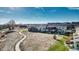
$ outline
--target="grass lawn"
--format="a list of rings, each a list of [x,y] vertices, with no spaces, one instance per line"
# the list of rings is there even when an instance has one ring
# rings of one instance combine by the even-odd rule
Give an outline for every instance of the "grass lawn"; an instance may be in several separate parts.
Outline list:
[[[20,32],[28,32],[28,29],[21,29]]]
[[[48,50],[49,51],[69,51],[69,48],[66,46],[65,46],[64,42],[69,38],[66,36],[62,36],[64,37],[60,39],[53,44]]]

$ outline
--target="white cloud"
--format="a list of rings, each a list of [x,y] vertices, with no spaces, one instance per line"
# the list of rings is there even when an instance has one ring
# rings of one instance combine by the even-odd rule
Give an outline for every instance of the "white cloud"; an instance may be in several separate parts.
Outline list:
[[[6,12],[4,10],[0,10],[0,12]]]
[[[9,13],[13,13],[10,11],[6,11],[6,13],[11,14]]]
[[[53,9],[49,9],[49,12],[52,13],[56,12],[58,10]]]
[[[34,7],[38,9],[41,7]]]
[[[5,10],[0,10],[1,13],[9,13],[7,14],[11,13],[11,11]]]
[[[19,7],[9,7],[10,10],[19,10],[21,8]]]
[[[0,18],[0,24],[6,24],[11,20],[9,18]]]
[[[34,7],[37,9],[41,9],[44,13],[45,11],[44,7]],[[52,12],[56,12],[57,10],[50,9],[49,11]]]
[[[17,9],[15,8],[17,7],[11,7],[8,9],[13,10]]]
[[[79,7],[68,7],[68,9],[73,10],[79,10]]]

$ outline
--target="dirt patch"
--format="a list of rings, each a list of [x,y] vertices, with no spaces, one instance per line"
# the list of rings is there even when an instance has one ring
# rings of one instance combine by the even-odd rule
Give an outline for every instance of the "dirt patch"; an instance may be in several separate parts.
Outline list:
[[[51,34],[38,33],[34,33],[30,32],[30,34],[20,45],[22,51],[44,51],[48,50],[48,48],[56,41],[53,39],[53,35]],[[26,35],[27,35],[27,33],[23,33]]]

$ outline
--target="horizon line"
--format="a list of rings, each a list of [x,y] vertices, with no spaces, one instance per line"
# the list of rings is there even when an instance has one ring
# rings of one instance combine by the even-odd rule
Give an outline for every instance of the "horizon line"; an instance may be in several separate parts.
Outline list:
[[[71,22],[47,22],[45,23],[14,23],[17,24],[43,24],[54,23],[73,23]],[[8,23],[0,23],[0,25],[3,25]],[[77,21],[72,21],[75,22],[77,23]],[[79,21],[78,20],[78,22],[79,22]]]

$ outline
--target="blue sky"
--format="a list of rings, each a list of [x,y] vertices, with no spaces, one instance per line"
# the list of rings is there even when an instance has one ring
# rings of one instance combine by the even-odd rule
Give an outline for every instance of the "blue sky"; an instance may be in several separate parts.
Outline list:
[[[26,24],[30,23],[34,24],[32,23],[41,23],[56,22],[78,22],[79,20],[79,8],[78,7],[74,8],[76,7],[0,7],[0,24],[2,24],[6,23],[11,20],[15,20],[17,24],[18,23],[22,23],[22,24],[26,23]]]

